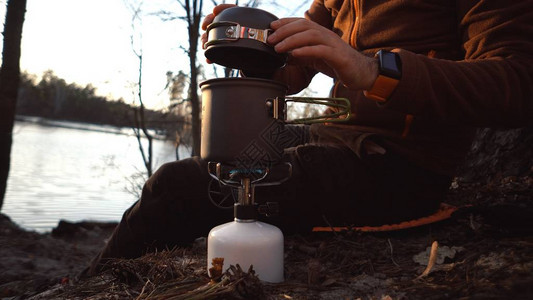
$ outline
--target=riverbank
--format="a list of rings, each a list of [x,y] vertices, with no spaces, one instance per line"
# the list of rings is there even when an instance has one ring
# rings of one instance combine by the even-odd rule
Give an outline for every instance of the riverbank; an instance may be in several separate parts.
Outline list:
[[[507,177],[485,184],[455,182],[450,191],[446,202],[461,208],[446,221],[407,230],[376,233],[350,232],[288,236],[285,240],[285,283],[276,285],[259,283],[253,277],[238,271],[225,277],[218,283],[210,283],[205,267],[205,245],[150,255],[134,260],[116,260],[111,270],[101,275],[76,281],[73,277],[87,265],[91,258],[103,245],[113,226],[89,223],[67,224],[54,233],[38,234],[21,230],[4,216],[0,218],[0,296],[9,299],[134,299],[164,299],[172,296],[178,299],[188,299],[192,297],[230,299],[242,298],[257,299],[521,299],[533,299],[533,177]],[[426,266],[430,260],[429,250],[434,242],[438,243],[434,264],[430,268]]]
[[[62,222],[50,233],[43,234],[23,229],[11,221],[8,216],[0,213],[0,298],[3,299],[16,296],[22,299],[59,283],[68,283],[80,272],[105,244],[105,240],[111,233],[117,223],[94,223],[86,222],[74,223]]]
[[[133,127],[120,127],[111,125],[87,123],[83,122],[66,120],[58,120],[35,116],[15,115],[15,121],[24,122],[46,126],[64,128],[81,130],[97,132],[117,134],[129,136],[136,136],[132,128]],[[174,137],[169,135],[166,131],[161,130],[147,129],[153,139],[165,141],[169,140],[173,141]]]

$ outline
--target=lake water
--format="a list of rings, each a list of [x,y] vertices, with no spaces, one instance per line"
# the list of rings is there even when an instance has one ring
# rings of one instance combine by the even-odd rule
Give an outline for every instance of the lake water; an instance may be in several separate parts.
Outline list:
[[[66,122],[48,121],[35,118],[23,122],[19,120],[15,123],[11,156],[11,164],[6,195],[2,211],[23,228],[41,232],[50,231],[62,219],[70,221],[90,220],[105,221],[119,221],[123,213],[137,198],[138,188],[131,187],[141,185],[143,181],[138,175],[145,172],[137,140],[132,134],[132,129],[118,129],[111,127]],[[164,163],[175,160],[175,147],[172,141],[154,140],[153,149],[155,164],[154,170]],[[180,147],[180,158],[189,156],[187,149]]]

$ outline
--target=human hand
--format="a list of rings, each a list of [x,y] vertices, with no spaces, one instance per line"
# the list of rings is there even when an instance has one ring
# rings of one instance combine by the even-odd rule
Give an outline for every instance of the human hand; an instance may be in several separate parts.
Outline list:
[[[271,28],[275,31],[268,38],[268,43],[274,46],[277,53],[289,52],[289,64],[293,64],[309,66],[331,77],[334,77],[341,81],[347,87],[355,90],[370,89],[378,75],[377,61],[373,58],[365,56],[353,48],[332,31],[316,23],[306,19],[300,18],[283,18],[275,21],[271,23]]]
[[[224,10],[228,8],[236,6],[235,4],[222,4],[215,6],[212,13],[208,14],[204,19],[201,28],[205,31],[209,25],[213,22],[214,18]],[[205,44],[207,43],[208,39],[207,32],[204,32],[201,37],[202,44],[202,48],[205,49]],[[206,58],[207,63],[211,63],[212,62],[207,59]]]

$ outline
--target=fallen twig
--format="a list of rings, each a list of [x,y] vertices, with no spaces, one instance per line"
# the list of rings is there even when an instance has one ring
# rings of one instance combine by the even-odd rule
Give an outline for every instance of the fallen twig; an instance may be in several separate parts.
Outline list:
[[[152,284],[150,280],[147,280],[145,284],[143,286],[141,291],[139,295],[136,299],[137,300],[142,299],[142,297],[143,297],[146,290],[148,284]]]
[[[423,271],[424,272],[414,279],[415,281],[427,276],[430,273],[434,266],[437,258],[438,246],[438,242],[436,241],[435,240],[432,244],[430,252],[427,268]]]
[[[390,250],[391,259],[394,264],[398,267],[400,267],[398,263],[395,262],[393,255],[393,247],[391,242],[390,239],[387,239],[389,244]]]
[[[334,227],[330,224],[325,215],[322,215],[322,218],[326,224],[330,227],[331,231],[332,233],[333,231],[334,236],[337,236],[337,233]]]

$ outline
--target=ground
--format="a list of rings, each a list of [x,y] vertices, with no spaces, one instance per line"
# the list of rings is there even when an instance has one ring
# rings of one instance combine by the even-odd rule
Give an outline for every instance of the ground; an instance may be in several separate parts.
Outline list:
[[[212,281],[207,277],[204,245],[201,240],[192,248],[161,252],[133,260],[116,260],[108,271],[100,276],[76,280],[75,275],[83,269],[105,242],[115,224],[80,223],[76,224],[61,223],[52,234],[39,234],[22,230],[4,216],[0,216],[0,299],[7,299],[270,299],[529,299],[533,299],[533,176],[499,178],[485,184],[455,181],[445,201],[460,208],[449,220],[405,230],[376,233],[351,232],[310,234],[305,236],[287,236],[285,240],[285,282],[281,284],[267,284],[259,282],[251,273],[236,269]],[[436,262],[431,268],[427,267],[431,245],[436,245]]]

